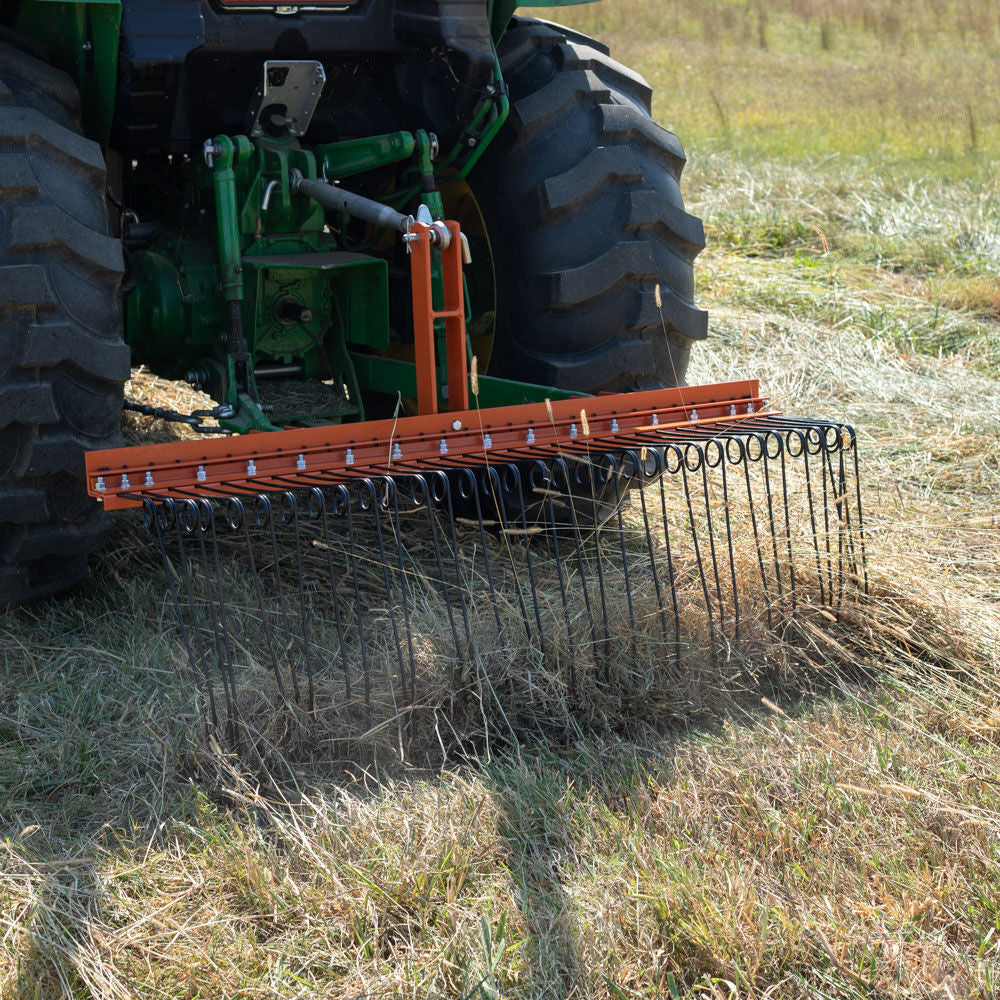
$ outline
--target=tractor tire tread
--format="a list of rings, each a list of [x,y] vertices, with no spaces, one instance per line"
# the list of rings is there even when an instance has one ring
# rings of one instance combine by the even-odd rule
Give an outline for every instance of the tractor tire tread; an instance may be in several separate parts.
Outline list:
[[[74,587],[88,575],[88,555],[105,543],[111,524],[101,505],[85,495],[84,453],[90,449],[120,446],[123,385],[129,374],[129,349],[123,342],[120,288],[124,267],[121,245],[112,233],[105,192],[106,170],[100,147],[80,133],[78,92],[70,77],[39,59],[38,50],[20,46],[17,37],[6,31],[0,37],[0,182],[5,197],[0,202],[0,611],[42,599]]]
[[[498,321],[490,373],[587,392],[683,384],[692,344],[707,337],[707,314],[695,305],[692,263],[705,244],[702,222],[685,211],[679,185],[686,158],[677,137],[650,119],[650,90],[644,78],[611,58],[606,48],[581,34],[544,21],[515,17],[500,47],[501,66],[510,91],[511,113],[506,127],[485,155],[472,182],[491,233],[497,271]],[[654,301],[658,284],[662,306]]]

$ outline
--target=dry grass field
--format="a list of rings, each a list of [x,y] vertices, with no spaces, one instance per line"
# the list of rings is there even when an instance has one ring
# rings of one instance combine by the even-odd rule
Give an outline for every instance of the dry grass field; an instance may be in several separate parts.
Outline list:
[[[1000,203],[1000,11],[992,0],[615,0],[551,15],[602,37],[656,86],[656,115],[686,143],[688,207],[705,219],[709,245],[699,265],[699,295],[712,320],[691,381],[757,377],[786,412],[843,418],[859,429],[874,600],[843,623],[798,634],[795,670],[701,673],[692,712],[549,739],[529,732],[477,757],[429,754],[409,765],[296,759],[277,786],[193,738],[190,686],[178,671],[161,569],[125,523],[86,587],[69,599],[10,615],[0,623],[0,998],[460,998],[474,1000],[685,998],[990,998],[1000,996]],[[139,377],[132,392],[170,394]]]

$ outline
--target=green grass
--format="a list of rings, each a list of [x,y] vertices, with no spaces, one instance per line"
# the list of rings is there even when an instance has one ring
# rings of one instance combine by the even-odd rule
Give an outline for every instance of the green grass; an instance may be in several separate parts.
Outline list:
[[[0,997],[150,997],[787,998],[990,998],[1000,993],[1000,569],[996,497],[1000,484],[1000,210],[993,168],[1000,150],[1000,28],[993,3],[874,2],[621,0],[552,14],[606,37],[616,56],[642,70],[657,88],[656,113],[685,139],[687,204],[707,221],[698,295],[711,312],[711,338],[694,363],[698,381],[757,375],[787,411],[843,417],[858,425],[865,471],[873,572],[885,600],[852,626],[849,670],[830,668],[810,682],[771,683],[723,707],[706,707],[688,725],[558,744],[538,738],[489,759],[383,770],[301,765],[279,796],[190,736],[190,694],[176,670],[153,560],[124,529],[87,586],[67,600],[9,616],[0,629]],[[802,634],[819,663],[844,663],[835,633]]]

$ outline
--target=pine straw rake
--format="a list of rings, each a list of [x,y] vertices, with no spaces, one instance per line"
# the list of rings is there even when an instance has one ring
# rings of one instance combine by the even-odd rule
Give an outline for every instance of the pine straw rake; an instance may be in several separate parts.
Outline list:
[[[685,663],[697,658],[725,671],[751,654],[762,633],[755,628],[748,644],[747,622],[766,622],[770,636],[804,609],[822,608],[827,618],[868,591],[856,435],[839,422],[790,418],[768,411],[753,382],[612,396],[523,407],[478,411],[398,420],[389,434],[375,424],[148,447],[137,467],[136,449],[94,454],[88,466],[92,487],[111,507],[142,505],[146,525],[162,557],[186,669],[199,685],[207,722],[232,741],[246,725],[275,737],[292,731],[348,743],[390,731],[403,752],[423,721],[446,719],[458,731],[489,715],[517,729],[521,717],[563,727],[599,717],[609,701],[643,707],[684,685]]]

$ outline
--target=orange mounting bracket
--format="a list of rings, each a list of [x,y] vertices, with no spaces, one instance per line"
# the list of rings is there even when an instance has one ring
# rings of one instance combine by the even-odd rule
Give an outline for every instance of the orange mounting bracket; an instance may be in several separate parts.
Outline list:
[[[448,410],[465,412],[469,407],[468,366],[467,359],[461,228],[457,222],[449,221],[443,224],[451,234],[449,245],[441,250],[443,300],[441,309],[434,308],[431,262],[432,239],[437,233],[434,227],[417,221],[408,235],[407,244],[411,258],[411,276],[418,415],[432,415],[438,413],[437,360],[436,355],[435,320],[444,319],[448,398]]]

